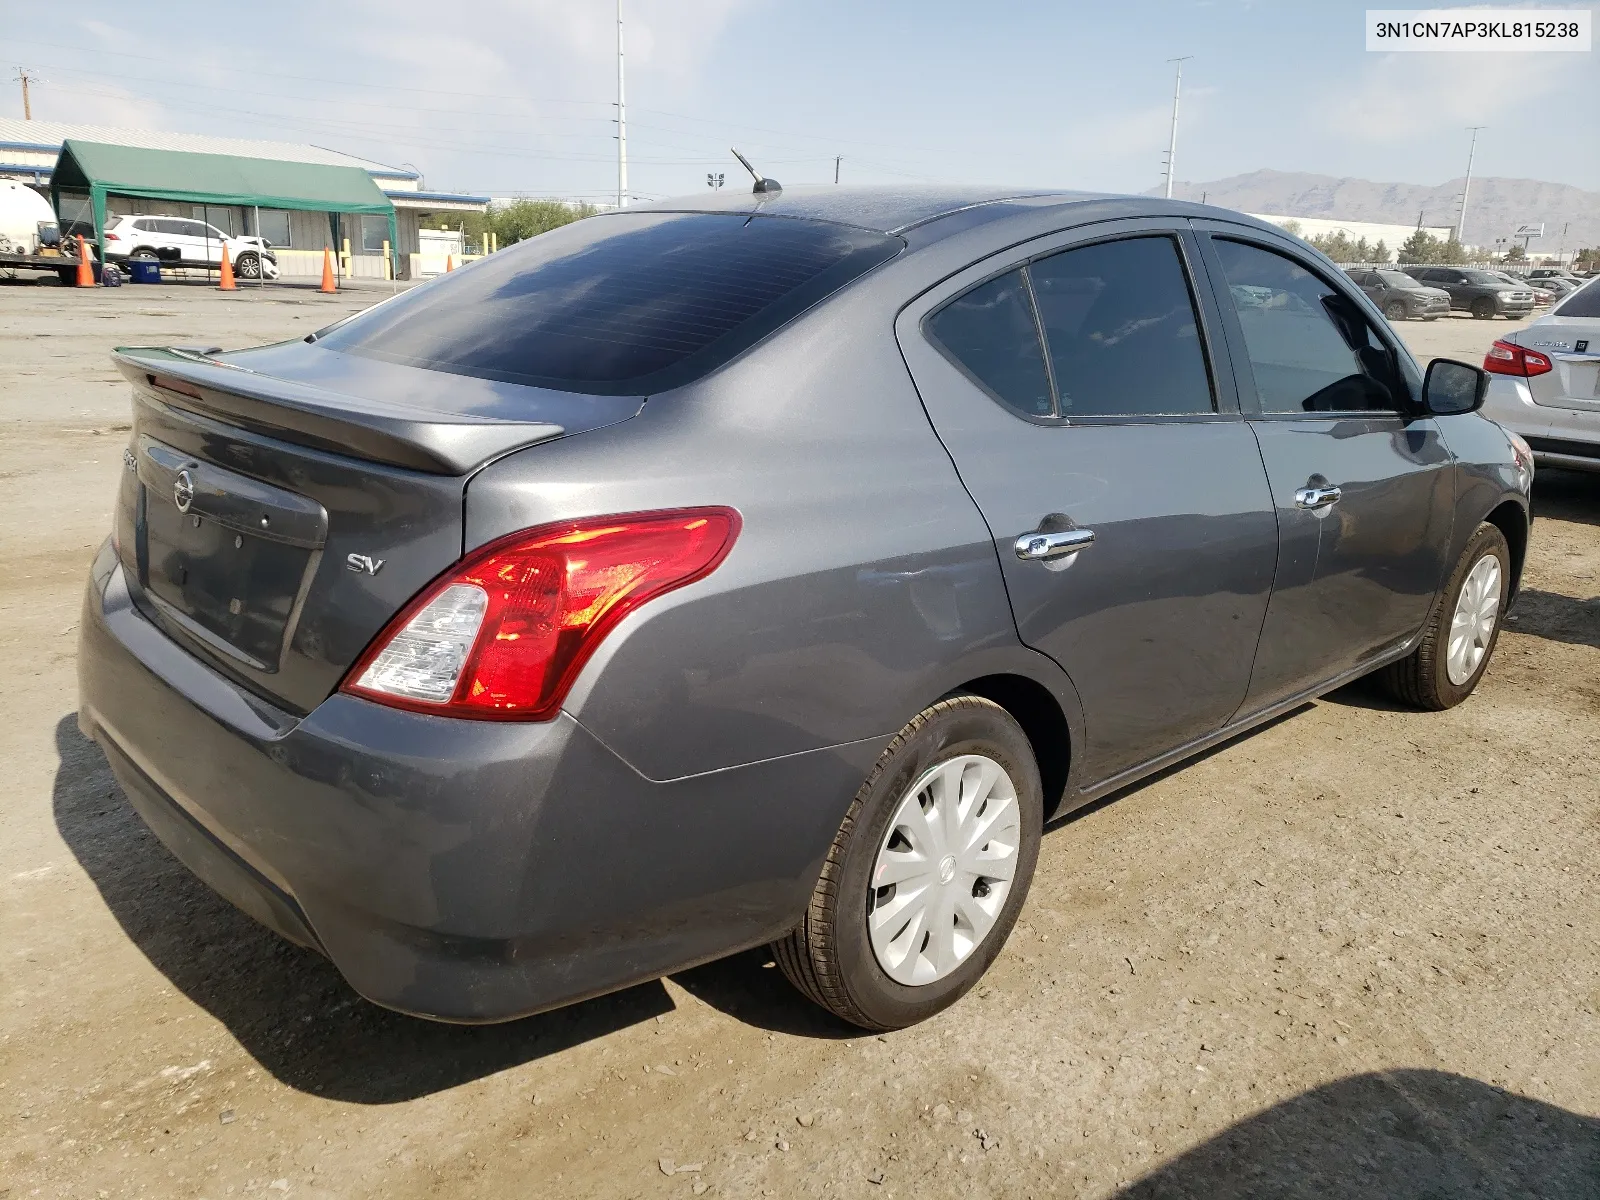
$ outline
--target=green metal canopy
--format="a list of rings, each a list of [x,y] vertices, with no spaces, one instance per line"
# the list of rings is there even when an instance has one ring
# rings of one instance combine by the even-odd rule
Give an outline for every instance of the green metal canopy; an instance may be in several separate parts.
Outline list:
[[[391,252],[398,248],[394,206],[362,168],[214,154],[152,149],[68,139],[63,144],[51,180],[52,199],[58,212],[60,191],[86,191],[90,194],[96,238],[103,262],[107,194],[219,205],[234,205],[341,213],[383,214],[388,216]]]

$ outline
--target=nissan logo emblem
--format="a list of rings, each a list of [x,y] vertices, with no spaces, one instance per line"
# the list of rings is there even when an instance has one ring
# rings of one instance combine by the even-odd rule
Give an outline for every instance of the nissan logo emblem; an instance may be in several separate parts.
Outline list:
[[[188,471],[184,470],[179,473],[174,483],[173,494],[174,501],[179,512],[184,514],[189,511],[195,495],[195,491],[193,481]]]

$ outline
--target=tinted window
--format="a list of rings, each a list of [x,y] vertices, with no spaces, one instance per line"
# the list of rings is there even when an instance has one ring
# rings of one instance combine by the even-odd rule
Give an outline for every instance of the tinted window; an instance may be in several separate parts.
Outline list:
[[[1254,246],[1218,239],[1213,242],[1229,283],[1242,330],[1261,406],[1264,413],[1289,413],[1396,409],[1392,386],[1399,387],[1391,357],[1354,304],[1291,258]]]
[[[1572,294],[1554,310],[1556,314],[1565,317],[1600,317],[1600,279],[1591,281]]]
[[[1214,406],[1194,305],[1175,243],[1168,237],[1148,237],[1097,244],[1060,253],[1033,263],[1028,268],[1049,353],[1062,417],[1116,417],[1213,412]]]
[[[1461,273],[1461,278],[1472,284],[1480,286],[1495,286],[1503,282],[1487,272],[1477,271]]]
[[[736,214],[619,213],[586,219],[524,241],[319,333],[318,344],[341,351],[450,373],[599,394],[637,394],[676,386],[711,370],[789,319],[904,247],[899,239],[838,224]]]
[[[1416,280],[1401,272],[1378,272],[1378,278],[1389,286],[1398,289],[1414,289],[1420,286]]]
[[[1052,416],[1054,411],[1035,318],[1022,272],[1018,270],[979,285],[938,310],[927,320],[927,331],[935,343],[973,378],[1009,408],[1030,416]]]

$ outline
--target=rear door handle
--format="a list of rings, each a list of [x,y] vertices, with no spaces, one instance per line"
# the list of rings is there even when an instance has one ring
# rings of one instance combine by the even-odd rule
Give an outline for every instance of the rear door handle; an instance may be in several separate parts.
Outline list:
[[[1033,531],[1019,536],[1013,545],[1017,558],[1026,561],[1037,561],[1061,558],[1075,554],[1095,542],[1095,532],[1090,529],[1077,528],[1063,531]]]
[[[1336,486],[1322,486],[1318,487],[1308,487],[1298,490],[1295,494],[1296,507],[1303,509],[1314,510],[1324,509],[1339,501],[1342,496],[1342,489]]]

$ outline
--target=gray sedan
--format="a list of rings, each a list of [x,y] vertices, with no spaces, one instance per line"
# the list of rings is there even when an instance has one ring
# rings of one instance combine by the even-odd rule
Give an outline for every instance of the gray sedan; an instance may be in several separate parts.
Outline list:
[[[1527,551],[1531,463],[1519,443],[1481,415],[1483,372],[1440,360],[1423,373],[1368,299],[1332,263],[1269,225],[1220,209],[1144,198],[970,190],[775,190],[604,213],[512,247],[299,341],[241,351],[121,350],[134,408],[112,535],[94,559],[82,622],[80,714],[135,808],[183,862],[256,919],[331,958],[355,989],[381,1005],[446,1021],[496,1021],[567,1003],[767,942],[798,989],[846,1021],[880,1030],[914,1023],[956,1001],[999,954],[1027,894],[1046,822],[1372,672],[1404,703],[1441,710],[1467,698],[1485,672]]]

